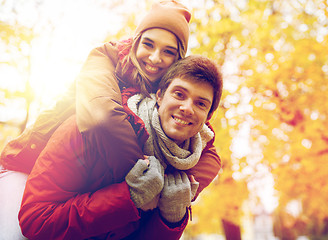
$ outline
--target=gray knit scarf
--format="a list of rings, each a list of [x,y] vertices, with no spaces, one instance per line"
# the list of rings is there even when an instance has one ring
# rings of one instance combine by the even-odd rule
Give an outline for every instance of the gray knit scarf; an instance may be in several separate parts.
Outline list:
[[[161,127],[157,110],[155,94],[151,94],[151,98],[144,97],[140,94],[136,94],[128,99],[128,106],[136,115],[142,119],[145,124],[146,129],[149,134],[149,137],[145,143],[143,151],[145,155],[154,156],[161,161],[162,165],[166,168],[167,164],[171,165],[175,168],[181,170],[186,170],[191,168],[196,165],[206,144],[214,137],[214,134],[210,128],[205,124],[199,133],[183,142],[180,146],[166,136]]]

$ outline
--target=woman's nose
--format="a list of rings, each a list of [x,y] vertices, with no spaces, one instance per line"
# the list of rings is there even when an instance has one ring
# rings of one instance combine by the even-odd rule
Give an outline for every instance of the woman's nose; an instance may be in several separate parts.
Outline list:
[[[156,50],[152,52],[149,57],[150,61],[154,64],[157,64],[161,62],[161,58],[160,51],[158,50]]]

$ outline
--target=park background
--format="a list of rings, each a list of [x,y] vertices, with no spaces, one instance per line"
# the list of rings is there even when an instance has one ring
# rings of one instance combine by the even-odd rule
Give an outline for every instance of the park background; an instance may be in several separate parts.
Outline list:
[[[184,239],[238,239],[239,232],[244,240],[263,239],[328,239],[328,118],[328,0],[181,0],[192,12],[190,27],[191,33],[188,54],[201,54],[215,60],[222,69],[224,80],[224,90],[220,106],[211,120],[216,132],[215,145],[222,160],[222,169],[218,177],[202,193],[193,206],[193,218],[183,235]],[[91,49],[107,41],[123,39],[132,36],[135,26],[154,1],[140,0],[0,0],[0,151],[8,141],[21,133],[25,127],[31,125],[39,112],[52,106],[74,80]]]

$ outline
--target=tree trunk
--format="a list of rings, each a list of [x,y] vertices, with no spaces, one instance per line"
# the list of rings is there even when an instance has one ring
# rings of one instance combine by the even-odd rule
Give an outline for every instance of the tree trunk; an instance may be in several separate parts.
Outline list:
[[[226,240],[241,240],[241,235],[240,226],[236,225],[235,224],[224,219],[222,219],[222,222],[225,234]]]

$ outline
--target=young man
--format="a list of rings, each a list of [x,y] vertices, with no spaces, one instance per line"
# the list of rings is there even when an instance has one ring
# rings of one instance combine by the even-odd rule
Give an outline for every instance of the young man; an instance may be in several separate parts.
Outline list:
[[[94,237],[98,239],[179,239],[188,221],[188,214],[186,210],[195,194],[197,184],[193,183],[193,176],[200,185],[200,190],[208,185],[209,172],[212,180],[220,169],[220,160],[216,158],[206,158],[208,162],[202,162],[201,155],[213,146],[214,135],[207,122],[218,106],[222,90],[222,79],[216,65],[208,59],[200,56],[190,56],[173,65],[160,83],[155,99],[145,98],[140,95],[134,95],[137,91],[129,89],[123,93],[123,103],[130,122],[134,129],[145,154],[150,156],[149,161],[139,160],[123,179],[118,173],[124,164],[124,159],[114,158],[110,161],[86,142],[78,130],[75,117],[71,117],[58,128],[37,160],[27,181],[19,216],[20,224],[24,235],[30,239],[84,239]],[[158,208],[148,211],[148,204],[153,201]],[[192,175],[191,182],[186,175]],[[157,204],[157,195],[161,193]]]

